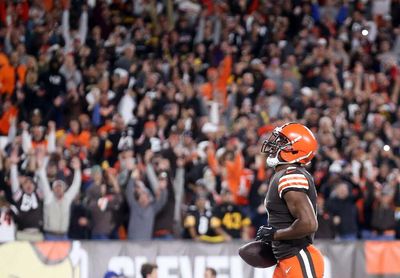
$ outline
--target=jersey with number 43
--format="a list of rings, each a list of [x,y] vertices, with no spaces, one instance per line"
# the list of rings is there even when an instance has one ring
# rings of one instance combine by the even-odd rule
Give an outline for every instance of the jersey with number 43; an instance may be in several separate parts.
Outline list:
[[[270,180],[268,191],[266,196],[265,203],[268,215],[268,221],[269,225],[277,229],[284,229],[289,227],[296,220],[289,211],[284,196],[288,191],[297,191],[302,192],[307,195],[313,208],[314,212],[316,212],[316,202],[317,196],[314,181],[312,177],[304,167],[298,166],[293,166],[277,171]],[[297,255],[299,251],[313,242],[314,234],[310,234],[303,238],[291,240],[272,241],[273,251],[277,259],[282,259]]]

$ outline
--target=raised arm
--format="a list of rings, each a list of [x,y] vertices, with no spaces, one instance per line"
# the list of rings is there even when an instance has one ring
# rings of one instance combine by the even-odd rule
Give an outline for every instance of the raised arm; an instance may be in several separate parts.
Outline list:
[[[56,129],[55,123],[51,121],[48,124],[49,131],[47,141],[47,149],[48,153],[52,153],[56,151],[56,137],[55,133]]]
[[[214,45],[218,45],[220,42],[221,33],[222,25],[221,21],[220,16],[216,16],[214,19],[214,26],[213,41]]]
[[[159,185],[158,184],[158,179],[153,166],[151,163],[151,159],[153,155],[152,151],[151,150],[147,150],[144,158],[146,165],[146,175],[149,181],[151,187],[154,192],[156,192]]]
[[[132,176],[129,180],[125,193],[125,196],[129,206],[134,206],[138,203],[137,202],[134,196],[134,191],[135,181],[133,177]]]
[[[201,43],[204,39],[204,35],[205,21],[205,16],[203,15],[201,15],[200,18],[196,32],[196,35],[194,40],[195,44]]]
[[[183,169],[184,163],[183,158],[178,158],[177,163],[178,168],[176,170],[175,178],[173,182],[173,184],[175,195],[175,201],[174,216],[174,220],[180,223],[181,217],[181,208],[182,200],[184,192],[184,178],[185,172],[184,167]]]
[[[39,167],[37,171],[38,181],[38,186],[39,188],[42,192],[43,193],[45,202],[49,202],[53,197],[53,193],[52,193],[50,185],[48,181],[46,170],[46,168],[42,166],[43,167]]]
[[[87,7],[85,4],[82,9],[82,13],[80,18],[79,31],[79,38],[82,46],[83,45],[85,44],[86,38],[88,31],[88,18]]]
[[[156,199],[154,203],[154,209],[157,214],[165,205],[167,201],[168,196],[168,192],[166,188],[160,188],[159,196]]]
[[[72,184],[65,194],[65,198],[71,202],[73,202],[72,201],[78,193],[80,189],[82,177],[81,179],[81,164],[79,158],[75,157],[73,157],[71,162],[71,166],[74,170],[74,176]]]
[[[23,127],[22,136],[22,148],[25,154],[29,153],[29,151],[32,147],[31,137],[28,131],[28,124],[26,123],[22,123],[22,129]]]
[[[69,17],[69,10],[68,8],[64,8],[62,15],[62,24],[61,29],[62,27],[62,33],[65,43],[65,49],[68,51],[71,47],[72,44],[70,36],[70,32]]]
[[[17,134],[16,119],[16,117],[13,117],[10,121],[10,126],[7,139],[8,143],[12,143],[14,140]]]
[[[146,174],[149,181],[151,187],[153,191],[156,191],[158,187],[158,179],[154,169],[152,165],[149,162],[146,167]]]
[[[14,150],[12,151],[10,159],[11,164],[10,171],[10,177],[11,187],[13,198],[16,202],[21,196],[21,192],[20,185],[18,177],[18,167],[17,165],[18,161],[18,157]]]

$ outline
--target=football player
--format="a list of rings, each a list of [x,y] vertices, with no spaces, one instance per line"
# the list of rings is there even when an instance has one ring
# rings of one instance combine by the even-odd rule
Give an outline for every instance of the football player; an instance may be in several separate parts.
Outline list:
[[[278,261],[273,278],[286,277],[290,278],[309,277],[318,278],[323,277],[324,270],[323,257],[319,251],[313,245],[314,234],[318,227],[316,215],[316,203],[317,195],[313,179],[304,166],[310,163],[318,148],[317,140],[309,129],[300,123],[289,123],[274,129],[270,138],[263,143],[261,152],[268,155],[266,162],[268,166],[274,168],[275,172],[270,181],[265,201],[268,218],[268,224],[259,228],[256,239],[271,244],[274,255]]]

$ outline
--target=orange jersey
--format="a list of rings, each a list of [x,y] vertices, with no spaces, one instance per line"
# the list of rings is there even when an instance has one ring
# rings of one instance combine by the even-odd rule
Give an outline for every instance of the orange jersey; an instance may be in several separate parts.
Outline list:
[[[0,119],[0,133],[4,135],[7,135],[9,131],[10,125],[10,120],[15,117],[16,117],[18,113],[18,109],[16,107],[12,106],[7,110],[5,111],[4,112]]]
[[[81,146],[89,147],[90,139],[90,133],[87,131],[82,131],[82,132],[76,135],[77,134],[68,133],[65,139],[65,147],[68,148],[73,144]]]

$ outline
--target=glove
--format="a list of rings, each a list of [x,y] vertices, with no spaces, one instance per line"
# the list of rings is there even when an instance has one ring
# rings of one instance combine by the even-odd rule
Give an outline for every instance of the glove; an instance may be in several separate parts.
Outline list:
[[[256,241],[270,242],[274,239],[274,235],[276,231],[276,229],[270,226],[261,226],[258,230],[257,232]]]

